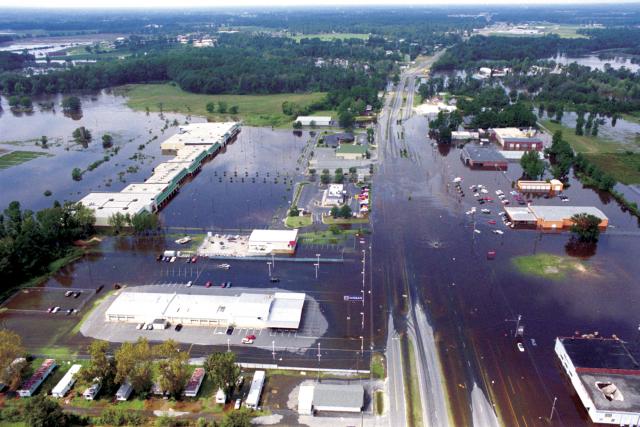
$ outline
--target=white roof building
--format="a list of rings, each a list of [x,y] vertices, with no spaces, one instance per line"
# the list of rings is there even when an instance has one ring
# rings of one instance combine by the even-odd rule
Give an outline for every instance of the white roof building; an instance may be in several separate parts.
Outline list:
[[[79,201],[83,205],[93,210],[96,219],[95,226],[109,226],[109,218],[118,213],[133,216],[144,211],[153,212],[155,209],[155,194],[111,192],[98,192],[89,194]]]
[[[317,383],[319,384],[305,385],[301,385],[298,397],[298,413],[302,415],[311,415],[317,411],[326,412],[361,412],[364,405],[364,389],[362,385],[358,384],[337,384]]]
[[[297,245],[298,233],[298,229],[290,230],[278,230],[254,229],[249,237],[248,250],[250,254],[264,255],[274,253],[284,253],[293,254]]]
[[[72,388],[76,381],[75,375],[79,372],[81,368],[81,364],[73,364],[70,368],[52,390],[51,395],[56,398],[61,398],[65,396],[68,391]]]
[[[188,145],[212,145],[216,143],[224,145],[239,131],[239,123],[235,122],[221,122],[219,123],[193,123],[179,127],[178,133],[165,140],[161,145],[161,150],[177,150]]]
[[[106,321],[131,323],[150,322],[156,319],[163,319],[171,323],[195,326],[219,326],[234,325],[238,327],[298,329],[301,321],[302,311],[306,295],[302,293],[283,292],[269,293],[254,293],[244,292],[234,295],[198,294],[180,293],[142,292],[128,289],[117,296],[105,313]]]
[[[316,126],[331,126],[331,116],[298,116],[295,121],[300,123],[304,126],[311,126],[312,124]]]

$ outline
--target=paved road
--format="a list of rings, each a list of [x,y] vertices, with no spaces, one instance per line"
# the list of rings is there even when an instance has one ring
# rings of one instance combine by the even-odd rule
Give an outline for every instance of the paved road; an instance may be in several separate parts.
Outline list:
[[[387,389],[387,393],[389,397],[389,425],[393,427],[398,426],[403,426],[407,424],[406,413],[406,408],[404,394],[404,380],[400,340],[400,337],[395,330],[392,316],[390,316],[388,326],[388,334],[386,347],[387,349],[386,356],[388,380]]]

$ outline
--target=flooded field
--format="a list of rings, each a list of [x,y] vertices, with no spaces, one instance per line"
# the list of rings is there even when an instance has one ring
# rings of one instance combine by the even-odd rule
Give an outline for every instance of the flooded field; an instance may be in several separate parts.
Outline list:
[[[609,58],[609,54],[603,55],[594,55],[596,54],[578,57],[573,57],[559,54],[556,56],[547,59],[562,65],[567,65],[572,63],[576,63],[583,66],[587,66],[594,70],[598,70],[603,71],[607,66],[607,65],[613,69],[619,69],[623,67],[633,72],[640,70],[640,64],[633,62],[629,56],[613,54]]]

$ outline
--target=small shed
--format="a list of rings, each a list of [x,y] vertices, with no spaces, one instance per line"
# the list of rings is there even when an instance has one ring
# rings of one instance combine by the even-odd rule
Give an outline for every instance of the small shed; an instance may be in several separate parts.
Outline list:
[[[223,389],[221,388],[219,388],[216,393],[215,398],[216,403],[218,404],[222,404],[226,403],[226,395]]]
[[[301,415],[312,415],[313,411],[313,407],[314,385],[301,385],[298,396],[298,413]]]

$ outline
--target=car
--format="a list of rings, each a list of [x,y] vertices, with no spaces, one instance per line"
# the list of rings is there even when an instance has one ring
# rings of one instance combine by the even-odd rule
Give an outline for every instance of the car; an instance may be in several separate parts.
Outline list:
[[[192,285],[192,281],[188,281],[186,284],[186,287],[191,287]]]
[[[105,285],[101,285],[97,288],[96,288],[95,292],[96,294],[103,290],[104,286]]]
[[[230,281],[226,283],[226,287],[229,288],[233,287],[232,286],[232,281],[231,283]]]
[[[169,261],[170,263],[174,263],[176,261],[177,257],[173,256],[174,257],[171,257]]]
[[[191,258],[187,257],[186,262],[187,263],[191,263]]]
[[[65,297],[71,297],[69,296],[73,295],[74,292],[72,291],[66,291],[65,293]]]
[[[148,330],[152,330],[153,328],[153,324],[149,323],[147,325],[146,323],[145,329]]]
[[[183,326],[181,323],[179,323],[175,325],[174,330],[178,332],[181,331],[181,330]]]
[[[205,284],[206,289],[207,288],[210,288],[212,286],[212,282],[211,281],[207,281]]]
[[[51,313],[53,311],[54,307],[50,307],[47,309],[47,313]]]
[[[73,298],[77,299],[82,293],[81,291],[76,291],[78,292],[74,292]]]
[[[59,311],[60,311],[61,308],[58,306],[57,306],[53,308],[51,312],[55,314],[56,313]]]
[[[275,276],[273,276],[270,278],[270,282],[275,283],[276,283],[280,282],[280,278]]]
[[[66,311],[66,315],[71,315],[74,311],[73,309],[69,309]]]
[[[241,405],[241,399],[239,398],[237,399],[236,400],[234,405],[234,409],[236,410],[240,409]]]
[[[251,344],[255,341],[256,337],[255,335],[247,335],[242,339],[242,343],[245,344]]]
[[[197,256],[193,256],[191,259],[191,263],[196,263],[198,258]]]
[[[228,335],[232,335],[234,330],[234,327],[232,326],[228,326],[226,330],[226,334]]]
[[[518,342],[517,344],[517,348],[520,352],[524,352],[525,350],[524,346],[523,346],[522,342]]]
[[[144,328],[145,324],[144,323],[140,323],[136,325],[136,329],[138,330],[142,330]]]
[[[225,288],[226,286],[226,282],[221,282],[220,286],[221,288]]]

